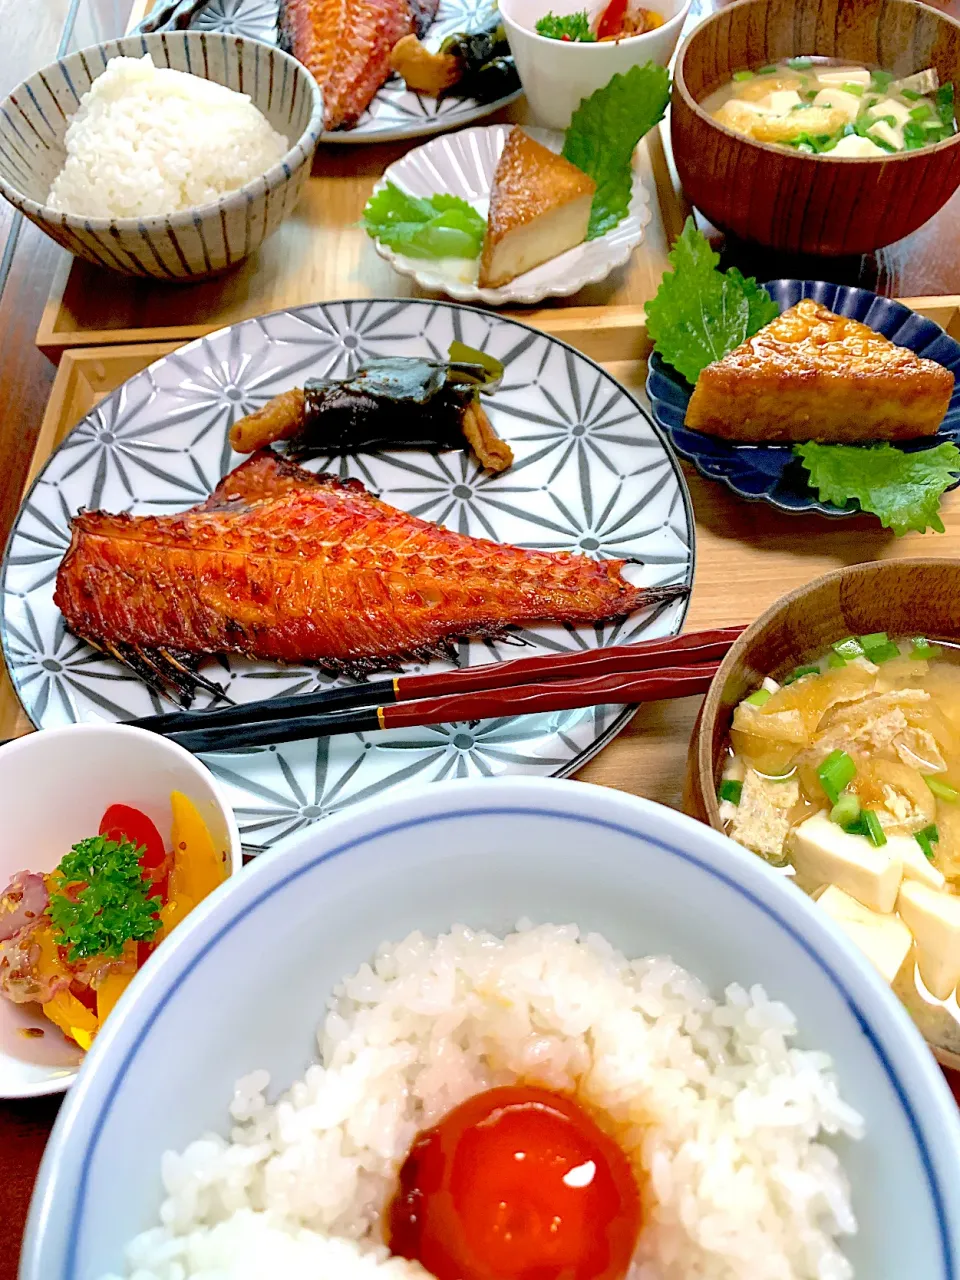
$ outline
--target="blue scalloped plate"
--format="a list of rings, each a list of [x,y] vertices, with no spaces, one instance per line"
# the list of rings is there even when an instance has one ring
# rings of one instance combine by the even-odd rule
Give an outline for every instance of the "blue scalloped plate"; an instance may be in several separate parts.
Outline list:
[[[734,444],[685,428],[684,417],[693,386],[655,353],[650,360],[646,390],[656,422],[667,432],[676,451],[695,466],[702,476],[723,482],[734,494],[751,501],[765,501],[784,512],[817,512],[835,518],[859,513],[859,505],[852,500],[844,509],[820,501],[806,481],[807,474],[789,447]],[[906,452],[929,447],[934,443],[951,442],[960,446],[960,345],[938,325],[897,302],[863,289],[820,282],[783,279],[769,282],[764,286],[783,311],[809,296],[836,313],[860,321],[897,344],[940,363],[955,375],[955,388],[948,410],[937,436],[901,446]],[[960,479],[949,488],[960,486]]]

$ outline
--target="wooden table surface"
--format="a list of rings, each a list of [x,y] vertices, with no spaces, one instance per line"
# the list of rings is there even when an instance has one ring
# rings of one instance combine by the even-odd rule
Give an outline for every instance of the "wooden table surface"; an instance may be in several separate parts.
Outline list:
[[[5,539],[15,514],[55,372],[53,365],[35,349],[33,339],[54,273],[62,266],[63,252],[5,204],[0,207],[0,437],[0,534]],[[830,568],[891,553],[890,538],[867,520],[844,521],[842,526],[812,518],[785,520],[767,507],[714,501],[700,480],[691,481],[702,553],[717,554],[724,543],[749,544],[749,557],[739,556],[743,576],[723,589],[737,594],[736,616],[708,591],[696,597],[689,621],[694,626],[745,620],[756,612],[752,584],[761,578],[768,583],[779,562],[803,557],[809,578]],[[741,245],[725,246],[725,257],[762,279],[777,276],[823,277],[872,288],[890,296],[960,294],[960,192],[936,218],[908,239],[867,258],[814,264],[771,259]],[[122,31],[131,0],[0,0],[0,94],[5,94],[34,69],[56,58],[59,49],[81,47]],[[25,1216],[38,1163],[58,1107],[57,1099],[0,1104],[0,1280],[14,1280]],[[644,789],[630,773],[629,742],[638,736],[676,743],[678,723],[692,725],[698,700],[644,708],[622,738],[582,772],[581,777],[632,790]],[[896,554],[950,553],[914,536],[897,548]],[[934,0],[938,7],[960,18],[960,0]],[[723,0],[699,0],[704,13]],[[949,1078],[955,1094],[960,1100],[960,1079]]]

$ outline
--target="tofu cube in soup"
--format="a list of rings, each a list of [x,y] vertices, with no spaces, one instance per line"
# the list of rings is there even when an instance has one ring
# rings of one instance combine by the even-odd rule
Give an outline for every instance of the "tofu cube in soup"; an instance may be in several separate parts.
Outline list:
[[[816,813],[789,833],[787,848],[799,876],[810,885],[835,884],[871,910],[883,913],[893,912],[903,875],[903,863],[901,858],[890,852],[889,843],[877,849],[861,835],[849,833],[831,821],[825,813]]]
[[[892,983],[907,957],[913,942],[911,932],[896,914],[874,912],[834,885],[830,885],[817,899],[819,905],[861,950],[887,981]]]
[[[917,947],[917,961],[921,978],[932,995],[939,1000],[947,1000],[960,982],[960,897],[932,889],[915,881],[906,881],[901,888],[897,905],[899,915],[912,933]]]

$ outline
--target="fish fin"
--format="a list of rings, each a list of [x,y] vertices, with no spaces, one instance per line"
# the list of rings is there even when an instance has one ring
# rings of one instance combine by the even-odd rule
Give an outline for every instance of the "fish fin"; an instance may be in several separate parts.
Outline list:
[[[86,636],[79,636],[90,646],[128,668],[153,692],[161,697],[168,697],[184,709],[189,708],[198,690],[202,689],[211,694],[218,701],[231,702],[223,687],[201,675],[196,668],[203,657],[169,649],[152,650],[120,642],[114,643],[102,641]]]

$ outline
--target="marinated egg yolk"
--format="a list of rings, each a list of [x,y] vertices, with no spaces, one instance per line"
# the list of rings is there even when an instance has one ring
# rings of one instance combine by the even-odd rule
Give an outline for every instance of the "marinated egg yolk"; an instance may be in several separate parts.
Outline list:
[[[641,1224],[640,1197],[632,1169],[623,1151],[574,1100],[563,1094],[536,1087],[506,1086],[483,1092],[452,1110],[433,1128],[419,1135],[400,1171],[398,1191],[388,1211],[388,1242],[393,1254],[417,1261],[439,1280],[621,1280],[628,1270]]]

